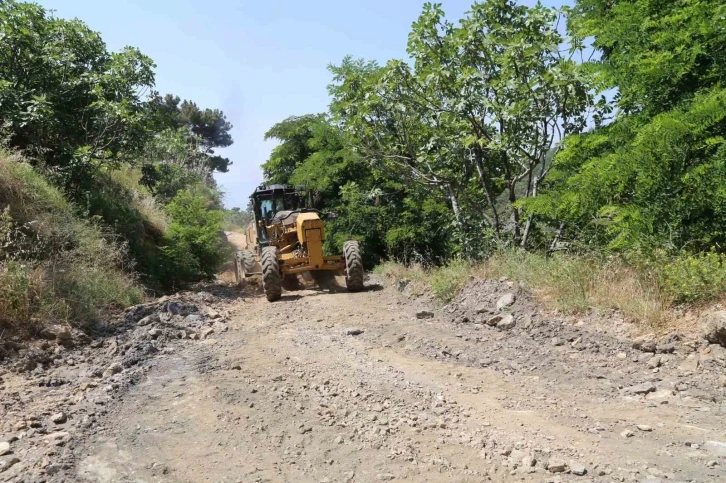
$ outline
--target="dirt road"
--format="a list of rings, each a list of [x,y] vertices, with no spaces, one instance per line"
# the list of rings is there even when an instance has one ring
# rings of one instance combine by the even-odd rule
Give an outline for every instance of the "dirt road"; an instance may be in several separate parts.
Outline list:
[[[641,481],[646,480],[717,481],[725,476],[723,447],[706,441],[725,441],[722,402],[694,388],[666,388],[670,378],[658,375],[655,393],[650,387],[620,390],[653,378],[653,368],[641,361],[637,351],[619,352],[619,342],[598,334],[604,348],[611,342],[613,348],[596,353],[574,350],[571,343],[543,342],[528,331],[505,331],[475,324],[454,324],[419,313],[397,293],[370,282],[366,292],[356,294],[303,291],[286,294],[281,302],[270,304],[260,296],[238,300],[228,331],[157,360],[143,381],[128,391],[106,419],[108,425],[78,450],[77,477],[91,481],[332,482],[347,481],[527,481],[566,480]]]
[[[723,481],[726,476],[726,407],[723,387],[726,358],[723,347],[674,338],[633,343],[613,328],[612,319],[565,319],[543,312],[526,291],[509,281],[474,281],[450,306],[436,310],[406,295],[406,286],[386,287],[373,276],[363,293],[311,289],[285,293],[280,302],[268,303],[252,280],[242,292],[230,286],[164,299],[129,310],[104,334],[77,348],[66,349],[60,333],[56,348],[43,346],[54,355],[44,359],[32,351],[15,365],[31,373],[0,371],[4,410],[0,423],[0,482],[358,482],[393,481],[436,482],[527,481]]]

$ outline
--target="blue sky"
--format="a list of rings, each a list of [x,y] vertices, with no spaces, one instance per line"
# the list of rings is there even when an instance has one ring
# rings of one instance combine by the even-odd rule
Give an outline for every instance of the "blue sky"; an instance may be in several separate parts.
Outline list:
[[[423,0],[269,0],[265,1],[231,0],[129,0],[119,1],[97,0],[39,0],[40,4],[64,18],[79,18],[102,35],[110,50],[117,50],[127,45],[138,47],[155,61],[157,90],[195,101],[200,107],[221,108],[233,126],[234,145],[223,152],[235,162],[229,172],[216,177],[225,195],[225,205],[245,207],[249,195],[262,180],[260,166],[267,158],[275,143],[263,141],[264,132],[273,124],[289,116],[326,111],[328,103],[326,87],[331,80],[326,65],[339,62],[346,54],[382,62],[395,58],[405,58],[406,41],[410,26],[421,11]],[[450,19],[460,19],[473,0],[442,0],[443,7]]]

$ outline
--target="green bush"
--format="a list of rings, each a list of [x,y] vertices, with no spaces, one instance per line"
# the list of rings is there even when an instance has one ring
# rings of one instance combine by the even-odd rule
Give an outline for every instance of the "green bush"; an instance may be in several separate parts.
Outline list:
[[[221,236],[223,216],[222,211],[209,208],[210,201],[207,197],[187,191],[181,191],[174,198],[167,208],[172,218],[167,237],[168,243],[163,249],[166,257],[169,278],[177,285],[182,285],[188,281],[212,279],[222,265],[231,255]]]
[[[683,302],[693,302],[712,299],[726,292],[726,255],[713,251],[694,255],[684,254],[664,266],[662,270],[662,281],[665,291],[678,301]]]

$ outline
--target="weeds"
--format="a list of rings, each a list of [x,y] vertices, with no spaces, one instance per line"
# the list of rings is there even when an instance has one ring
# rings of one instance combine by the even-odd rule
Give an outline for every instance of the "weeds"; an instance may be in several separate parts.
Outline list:
[[[648,270],[631,267],[620,261],[565,255],[549,257],[539,254],[513,250],[497,252],[486,261],[473,265],[461,260],[454,260],[447,266],[426,270],[419,266],[407,268],[399,264],[388,262],[376,268],[379,274],[395,280],[408,280],[414,295],[430,293],[436,301],[443,304],[451,301],[471,278],[507,278],[518,281],[529,287],[544,304],[563,313],[574,314],[584,313],[591,309],[617,309],[630,318],[654,330],[660,329],[669,323],[673,299],[658,281],[658,275]]]
[[[0,242],[0,326],[30,333],[42,324],[63,322],[79,325],[99,318],[105,310],[127,306],[141,301],[144,295],[131,274],[132,265],[127,255],[126,247],[113,241],[113,237],[98,225],[75,217],[73,207],[63,197],[60,192],[45,181],[42,176],[16,156],[0,153]]]

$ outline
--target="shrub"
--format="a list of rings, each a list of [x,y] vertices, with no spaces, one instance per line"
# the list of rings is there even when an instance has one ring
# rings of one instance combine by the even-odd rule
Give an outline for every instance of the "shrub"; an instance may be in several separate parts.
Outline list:
[[[209,201],[205,196],[187,191],[182,191],[177,194],[168,207],[172,220],[167,236],[168,242],[163,249],[166,256],[170,278],[177,284],[181,285],[188,281],[212,279],[224,261],[230,257],[229,249],[224,243],[221,233],[222,229],[223,213],[219,210],[209,209]]]
[[[692,302],[713,299],[726,292],[726,255],[713,251],[693,255],[683,254],[664,266],[661,273],[662,283],[666,292],[680,302]]]

